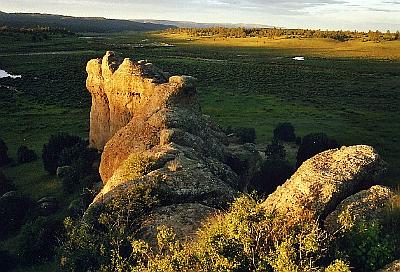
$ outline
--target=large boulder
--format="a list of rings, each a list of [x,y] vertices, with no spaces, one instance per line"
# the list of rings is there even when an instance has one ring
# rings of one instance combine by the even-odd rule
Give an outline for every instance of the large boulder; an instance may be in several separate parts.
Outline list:
[[[377,185],[365,190],[359,192],[343,200],[333,212],[328,215],[324,222],[325,229],[330,233],[334,233],[341,229],[349,229],[353,226],[355,222],[359,222],[363,221],[365,222],[380,221],[384,219],[385,211],[387,211],[390,200],[394,195],[394,194],[389,188]]]
[[[392,263],[386,266],[382,269],[376,272],[400,272],[400,260],[397,260]]]
[[[340,202],[363,189],[366,189],[379,180],[380,176],[385,172],[385,164],[380,157],[372,147],[363,145],[344,147],[337,149],[330,150],[320,153],[303,163],[293,176],[284,184],[268,197],[262,205],[268,212],[274,211],[279,213],[297,217],[301,216],[306,212],[317,218],[323,219],[338,206]]]
[[[139,232],[138,238],[153,242],[153,247],[156,240],[158,228],[164,226],[169,227],[173,229],[177,239],[181,241],[186,241],[193,237],[197,230],[208,217],[216,214],[218,210],[209,207],[198,203],[186,203],[184,204],[176,204],[155,209],[152,213],[148,215],[141,225]]]

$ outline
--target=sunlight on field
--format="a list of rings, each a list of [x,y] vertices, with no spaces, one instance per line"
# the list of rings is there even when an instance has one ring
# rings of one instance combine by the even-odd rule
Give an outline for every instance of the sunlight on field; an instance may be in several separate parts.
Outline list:
[[[337,41],[330,39],[301,39],[297,38],[293,39],[288,39],[276,38],[276,39],[252,37],[253,38],[205,38],[193,37],[175,34],[176,35],[159,34],[161,37],[170,38],[179,42],[196,45],[214,45],[221,46],[244,47],[264,47],[276,49],[287,49],[292,51],[297,54],[302,54],[310,56],[314,56],[345,57],[370,58],[391,59],[396,60],[400,59],[400,41],[378,42],[364,42],[355,40],[344,42]]]

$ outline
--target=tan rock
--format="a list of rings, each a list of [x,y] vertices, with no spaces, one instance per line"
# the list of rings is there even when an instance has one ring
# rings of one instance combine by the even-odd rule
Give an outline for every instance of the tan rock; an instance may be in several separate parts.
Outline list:
[[[162,226],[171,227],[175,232],[177,240],[184,242],[193,237],[198,229],[207,218],[216,214],[218,210],[209,207],[198,203],[186,203],[184,204],[177,204],[158,208],[151,212],[142,223],[139,231],[138,238],[147,241],[154,246],[157,235],[157,228]]]
[[[328,215],[324,222],[324,226],[327,231],[331,233],[334,233],[342,228],[346,229],[351,228],[353,224],[362,220],[366,222],[370,222],[373,220],[382,220],[387,206],[394,194],[389,188],[381,186],[374,186],[369,189],[361,191],[343,200],[333,212]]]
[[[400,272],[400,260],[397,260],[392,263],[388,265],[384,268],[376,272]]]
[[[311,212],[314,216],[322,219],[335,209],[342,200],[364,188],[370,187],[373,183],[378,181],[379,177],[385,172],[385,164],[371,146],[359,145],[358,146],[344,147],[337,149],[329,150],[316,155],[302,164],[293,176],[268,197],[262,205],[268,212],[275,211],[293,216],[301,215],[306,211]]]

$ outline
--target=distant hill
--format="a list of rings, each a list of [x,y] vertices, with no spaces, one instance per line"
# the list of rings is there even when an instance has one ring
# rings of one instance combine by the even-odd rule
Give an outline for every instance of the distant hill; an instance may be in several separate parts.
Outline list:
[[[162,24],[154,23],[145,23],[132,21],[128,20],[110,19],[99,17],[77,17],[57,15],[33,13],[8,13],[0,12],[0,26],[16,27],[19,28],[24,27],[29,28],[39,26],[43,26],[55,28],[64,28],[73,32],[111,32],[134,31],[142,31],[161,30],[172,27],[169,25],[167,26]]]
[[[150,23],[157,24],[168,25],[172,27],[185,28],[205,28],[216,27],[233,28],[237,28],[241,27],[246,28],[273,28],[274,26],[265,25],[259,24],[244,24],[238,23],[240,24],[228,23],[200,23],[188,21],[176,21],[164,20],[142,19],[135,19],[131,21],[133,21],[143,23]]]

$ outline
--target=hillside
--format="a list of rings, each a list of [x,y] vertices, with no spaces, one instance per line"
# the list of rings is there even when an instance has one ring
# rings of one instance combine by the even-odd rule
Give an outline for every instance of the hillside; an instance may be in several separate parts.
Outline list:
[[[135,19],[132,21],[143,23],[148,23],[157,24],[168,25],[173,27],[184,28],[207,28],[214,27],[235,28],[273,28],[274,26],[260,24],[256,24],[234,23],[203,23],[188,21],[180,21],[164,20],[142,19]]]
[[[126,20],[108,19],[100,17],[75,17],[49,14],[27,13],[8,13],[0,12],[0,26],[17,27],[19,28],[24,27],[29,28],[39,26],[43,26],[55,28],[65,28],[74,32],[111,32],[134,31],[146,31],[159,30],[171,28],[171,26],[153,23],[143,23]]]

